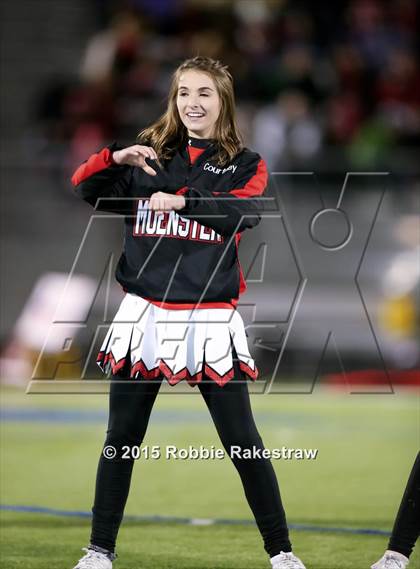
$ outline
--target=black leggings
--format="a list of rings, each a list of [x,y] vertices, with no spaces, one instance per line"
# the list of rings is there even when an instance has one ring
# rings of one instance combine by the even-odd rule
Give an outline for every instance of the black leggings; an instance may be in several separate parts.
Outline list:
[[[249,459],[233,457],[232,461],[240,476],[248,503],[252,511],[263,540],[265,550],[271,557],[283,551],[291,551],[286,519],[274,470],[270,460],[262,458]],[[255,424],[251,408],[247,384],[235,360],[235,377],[222,387],[209,379],[197,384],[209,410],[222,443],[229,457],[230,445],[237,445],[243,448],[264,448],[263,443]],[[162,379],[153,381],[143,379],[120,383],[116,380],[127,378],[127,370],[122,370],[114,379],[110,387],[108,431],[104,446],[111,445],[118,449],[125,445],[134,446],[141,444],[145,435],[149,419]],[[101,454],[97,473],[91,539],[91,544],[101,547],[113,552],[129,491],[134,460],[121,458],[118,454],[114,459],[107,459]]]
[[[390,550],[399,552],[409,558],[420,534],[420,452],[419,452],[411,471],[394,525],[388,547],[389,551]]]

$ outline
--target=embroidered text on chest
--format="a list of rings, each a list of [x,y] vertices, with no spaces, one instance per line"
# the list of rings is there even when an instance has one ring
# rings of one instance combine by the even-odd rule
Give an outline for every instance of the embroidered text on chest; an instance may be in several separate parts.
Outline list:
[[[133,231],[133,236],[144,236],[159,237],[159,236],[193,240],[211,243],[218,243],[223,242],[223,237],[217,233],[212,229],[202,225],[195,220],[182,217],[178,215],[175,211],[159,213],[149,210],[148,205],[148,200],[139,200],[138,203],[136,219]]]
[[[210,164],[210,163],[206,162],[204,165],[203,170],[213,172],[211,173],[218,174],[223,174],[227,172],[231,172],[233,173],[236,171],[237,167],[236,165],[231,165],[225,168],[219,168]]]

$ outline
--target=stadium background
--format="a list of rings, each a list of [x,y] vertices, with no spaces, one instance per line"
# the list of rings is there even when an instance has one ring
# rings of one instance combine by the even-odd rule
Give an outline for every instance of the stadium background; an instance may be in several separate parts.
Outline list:
[[[68,179],[76,165],[108,141],[128,142],[162,111],[171,71],[181,59],[200,53],[228,63],[235,78],[239,122],[247,144],[265,156],[271,173],[270,193],[277,198],[277,213],[244,238],[240,256],[250,282],[240,310],[249,328],[250,346],[266,380],[276,379],[270,396],[254,395],[253,404],[266,447],[297,446],[319,449],[319,458],[312,463],[278,461],[275,465],[299,554],[315,569],[366,567],[380,555],[398,505],[419,441],[418,371],[419,365],[418,249],[420,103],[418,5],[415,1],[380,2],[365,0],[340,3],[135,0],[125,2],[24,0],[1,3],[2,70],[1,137],[2,194],[1,323],[2,486],[3,562],[5,567],[71,566],[88,536],[88,520],[77,515],[90,509],[96,463],[106,426],[106,395],[25,394],[51,318],[51,310],[72,267],[93,212],[73,195]],[[250,520],[236,475],[228,462],[159,461],[137,464],[127,515]],[[241,524],[185,526],[165,518],[160,523],[127,518],[120,535],[124,566],[177,567],[264,567],[264,554],[254,527]],[[159,397],[145,444],[219,444],[200,397],[190,397],[190,389],[180,385],[176,397]],[[104,275],[110,250],[116,262],[121,245],[122,220],[110,218],[96,225],[75,268],[80,288],[73,292],[77,301],[92,294]],[[348,178],[343,209],[351,213],[354,233],[341,254],[307,248],[308,219],[319,208],[321,192],[325,207],[335,208],[347,172],[359,173]],[[36,377],[53,379],[53,392],[81,371],[79,362],[57,367],[55,353],[46,353]],[[342,220],[331,215],[319,229],[321,242],[333,245],[345,239]],[[66,356],[69,362],[86,353],[88,334],[82,330]],[[88,319],[91,331],[104,314],[103,286]],[[113,282],[108,310],[111,315],[122,297],[119,288]],[[93,364],[85,369],[88,380],[100,377]],[[262,271],[261,243],[267,243],[267,262]],[[348,529],[380,532],[349,533]]]

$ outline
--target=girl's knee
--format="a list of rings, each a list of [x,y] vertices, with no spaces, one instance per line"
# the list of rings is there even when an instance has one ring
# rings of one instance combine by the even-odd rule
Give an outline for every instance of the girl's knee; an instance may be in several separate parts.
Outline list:
[[[257,430],[251,429],[252,430],[237,429],[239,430],[227,433],[221,437],[222,443],[225,448],[230,449],[231,446],[234,446],[242,448],[263,448],[263,442]]]
[[[105,445],[111,445],[117,448],[127,445],[130,446],[136,445],[140,445],[143,441],[145,433],[141,431],[130,429],[121,429],[111,428],[106,431]]]

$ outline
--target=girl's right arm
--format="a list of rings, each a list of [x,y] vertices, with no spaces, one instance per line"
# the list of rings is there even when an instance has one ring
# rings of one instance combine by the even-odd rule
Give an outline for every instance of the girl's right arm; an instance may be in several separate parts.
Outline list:
[[[135,145],[125,148],[118,147],[117,143],[113,144],[90,156],[88,160],[81,164],[74,173],[71,179],[76,194],[98,210],[109,211],[123,213],[125,198],[130,196],[128,190],[131,185],[134,167],[140,167],[148,174],[153,176],[157,173],[146,163],[145,158],[157,159],[155,151],[150,147],[139,145]]]

